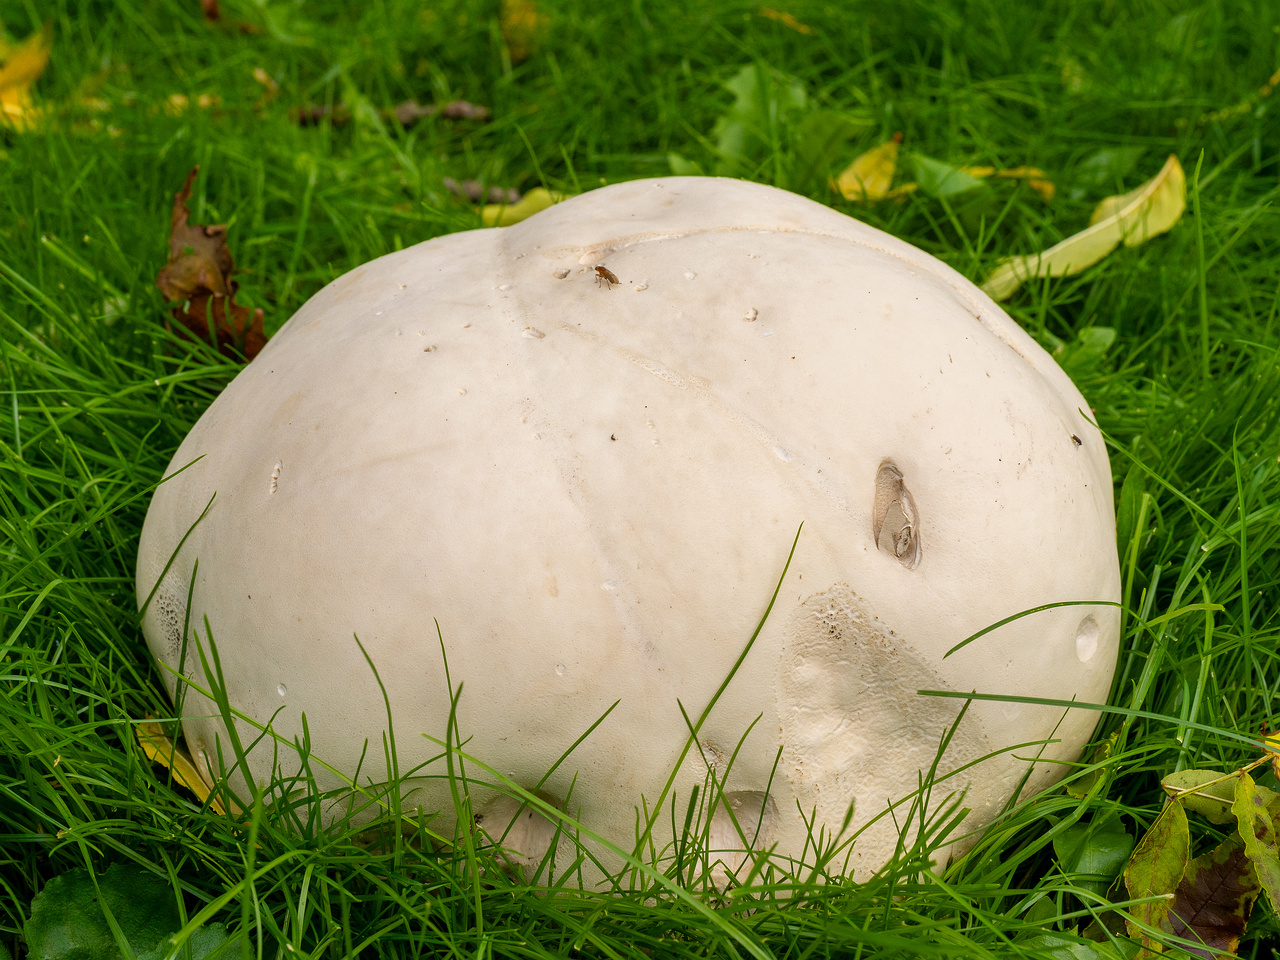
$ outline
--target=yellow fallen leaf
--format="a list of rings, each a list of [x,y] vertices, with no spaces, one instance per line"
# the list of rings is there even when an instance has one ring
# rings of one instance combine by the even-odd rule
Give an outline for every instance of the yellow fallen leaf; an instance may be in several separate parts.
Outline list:
[[[1280,777],[1280,728],[1275,731],[1268,733],[1264,732],[1263,737],[1266,755],[1269,756],[1272,767],[1277,777]]]
[[[1056,191],[1055,185],[1045,178],[1044,172],[1038,168],[1025,166],[1000,170],[991,166],[971,166],[958,168],[963,172],[980,179],[992,177],[1003,179],[1017,179],[1024,180],[1030,188],[1039,194],[1045,202],[1052,201]]]
[[[509,204],[487,204],[480,211],[485,226],[510,226],[563,200],[566,195],[562,193],[549,191],[541,187],[531,190],[515,203]]]
[[[189,754],[166,735],[161,725],[153,721],[139,722],[136,732],[138,742],[148,759],[169,769],[175,782],[193,792],[201,802],[207,801],[211,810],[224,816],[227,810],[219,798],[211,796],[211,792],[205,780],[201,777],[195,764]],[[238,805],[231,801],[236,813],[241,813]]]
[[[34,33],[21,43],[0,50],[0,57],[3,61],[0,71],[0,124],[23,130],[32,128],[40,119],[40,111],[32,103],[30,88],[43,72],[48,62],[52,38],[51,29],[47,24],[42,30]]]
[[[517,63],[527,59],[536,47],[547,18],[538,8],[534,0],[503,0],[500,17],[501,30],[511,61]]]
[[[916,188],[916,184],[906,184],[896,190],[890,189],[896,169],[902,135],[898,134],[891,139],[861,154],[831,183],[847,200],[869,202],[902,196]]]
[[[1161,171],[1153,178],[1134,190],[1120,196],[1105,198],[1095,209],[1088,228],[1037,254],[1010,258],[1001,263],[984,282],[983,289],[995,300],[1006,300],[1026,279],[1075,275],[1103,258],[1123,242],[1126,246],[1134,246],[1170,229],[1180,218],[1185,208],[1185,174],[1175,155],[1171,155]]]

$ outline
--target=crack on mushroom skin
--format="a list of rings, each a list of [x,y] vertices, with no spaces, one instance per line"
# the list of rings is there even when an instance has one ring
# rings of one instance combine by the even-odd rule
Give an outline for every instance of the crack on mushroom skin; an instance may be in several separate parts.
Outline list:
[[[881,551],[896,559],[909,570],[916,569],[921,559],[921,549],[918,513],[913,497],[905,485],[903,472],[890,460],[884,459],[878,467],[872,515],[872,536]]]

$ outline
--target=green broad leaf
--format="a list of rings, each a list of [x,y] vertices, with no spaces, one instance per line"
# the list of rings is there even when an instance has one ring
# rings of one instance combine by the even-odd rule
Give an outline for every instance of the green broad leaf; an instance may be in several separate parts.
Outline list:
[[[1122,869],[1134,848],[1134,839],[1125,829],[1118,814],[1108,813],[1085,824],[1075,824],[1053,840],[1054,852],[1064,873],[1075,875],[1077,884],[1100,895],[1105,893]]]
[[[1131,909],[1132,920],[1127,923],[1131,936],[1150,941],[1142,932],[1143,927],[1160,929],[1168,913],[1170,904],[1168,896],[1176,890],[1186,870],[1189,858],[1190,839],[1188,822],[1182,803],[1170,800],[1137,846],[1123,874],[1131,899],[1160,898],[1133,905]]]
[[[183,950],[177,953],[176,960],[217,960],[232,949],[237,947],[238,938],[229,938],[224,924],[214,923],[196,930],[186,941]],[[137,955],[136,960],[164,960],[172,949],[173,944],[171,938],[165,938],[151,951]]]
[[[1069,376],[1074,378],[1097,369],[1116,338],[1116,331],[1110,327],[1088,327],[1079,331],[1074,342],[1063,343],[1053,351],[1054,358]]]
[[[669,166],[673,175],[678,176],[705,176],[705,172],[699,164],[671,151],[667,156]]]
[[[912,166],[914,175],[921,191],[933,197],[941,199],[953,199],[959,196],[984,187],[984,181],[958,168],[919,154],[912,154],[909,159]]]
[[[1093,152],[1076,166],[1073,179],[1080,187],[1095,188],[1110,190],[1120,187],[1125,176],[1133,170],[1146,151],[1144,147],[1126,146],[1100,149]],[[1083,188],[1072,191],[1072,199],[1079,199],[1087,193]]]
[[[804,106],[807,100],[803,86],[799,81],[778,75],[758,63],[742,67],[724,86],[735,96],[734,103],[716,123],[712,131],[718,157],[715,173],[720,176],[734,176],[750,172],[757,162],[771,153],[779,137],[780,122],[787,113]]]
[[[1124,479],[1116,505],[1117,515],[1117,543],[1122,559],[1127,563],[1140,518],[1144,489],[1145,469],[1136,464],[1131,466]]]
[[[1046,932],[1018,942],[1019,953],[1023,956],[1031,956],[1053,960],[1127,960],[1110,942],[1092,942],[1080,939],[1070,938],[1061,934]]]
[[[1274,910],[1280,910],[1280,847],[1275,823],[1262,789],[1258,787],[1248,773],[1241,772],[1236,778],[1234,800],[1231,808],[1236,818],[1245,853],[1254,866],[1260,884]]]
[[[856,118],[847,113],[828,110],[821,110],[807,114],[796,129],[795,158],[790,181],[790,190],[801,194],[824,189],[838,165],[837,160],[848,143],[872,124],[868,118]]]
[[[1197,945],[1186,949],[1199,955],[1212,957],[1236,953],[1259,889],[1258,879],[1253,865],[1237,839],[1233,837],[1188,863],[1183,880],[1178,885],[1166,912],[1164,927],[1172,936]]]
[[[1241,774],[1202,770],[1183,770],[1168,775],[1161,780],[1162,787],[1171,797],[1180,798],[1187,809],[1199,814],[1215,824],[1226,824],[1236,821],[1237,817],[1232,808],[1236,798],[1237,782]],[[1254,789],[1263,806],[1274,820],[1280,817],[1280,795],[1264,786],[1255,783]]]
[[[51,879],[31,902],[31,915],[23,927],[30,960],[121,960],[125,957],[107,914],[109,910],[116,929],[134,956],[150,951],[182,925],[172,888],[168,883],[134,864],[114,864],[97,877],[97,888],[88,870],[78,868]]]
[[[1100,779],[1106,775],[1107,771],[1103,765],[1111,756],[1118,740],[1118,734],[1112,734],[1103,742],[1096,747],[1090,756],[1088,764],[1094,768],[1078,777],[1072,779],[1066,786],[1066,793],[1076,799],[1083,799],[1091,793]]]

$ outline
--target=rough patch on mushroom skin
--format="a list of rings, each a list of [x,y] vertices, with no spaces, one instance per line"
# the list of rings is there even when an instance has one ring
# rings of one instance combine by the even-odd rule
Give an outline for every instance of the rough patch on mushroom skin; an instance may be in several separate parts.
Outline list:
[[[186,621],[189,579],[175,570],[170,570],[163,578],[153,597],[147,616],[154,618],[161,641],[164,662],[176,671],[181,672],[182,666],[179,662],[181,656],[183,632]],[[165,670],[164,680],[170,696],[174,695],[177,677]]]
[[[851,828],[856,829],[884,810],[887,804],[914,793],[918,774],[932,766],[940,742],[954,723],[961,705],[957,700],[916,695],[918,690],[946,688],[947,684],[905,639],[896,635],[847,584],[838,584],[808,598],[794,613],[782,651],[777,690],[783,752],[780,768],[790,783],[801,809],[817,811],[818,823],[837,831],[852,801],[856,806]],[[938,769],[940,776],[990,752],[987,738],[970,716],[958,728]],[[892,818],[885,817],[858,839],[851,862],[881,865],[898,837]],[[935,802],[965,786],[953,779],[934,791]]]

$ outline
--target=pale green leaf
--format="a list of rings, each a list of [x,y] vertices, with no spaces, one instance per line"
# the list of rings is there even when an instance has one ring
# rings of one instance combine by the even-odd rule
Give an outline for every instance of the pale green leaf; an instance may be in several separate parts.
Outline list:
[[[1232,806],[1247,857],[1253,862],[1261,886],[1275,910],[1280,910],[1280,846],[1274,821],[1262,789],[1258,788],[1248,773],[1241,772],[1236,778],[1234,800]]]
[[[1190,847],[1189,826],[1181,802],[1170,801],[1138,844],[1124,872],[1125,883],[1132,899],[1148,901],[1131,907],[1133,921],[1127,922],[1131,936],[1142,937],[1142,928],[1159,928],[1169,911],[1169,895],[1174,893],[1182,879],[1188,863]]]

